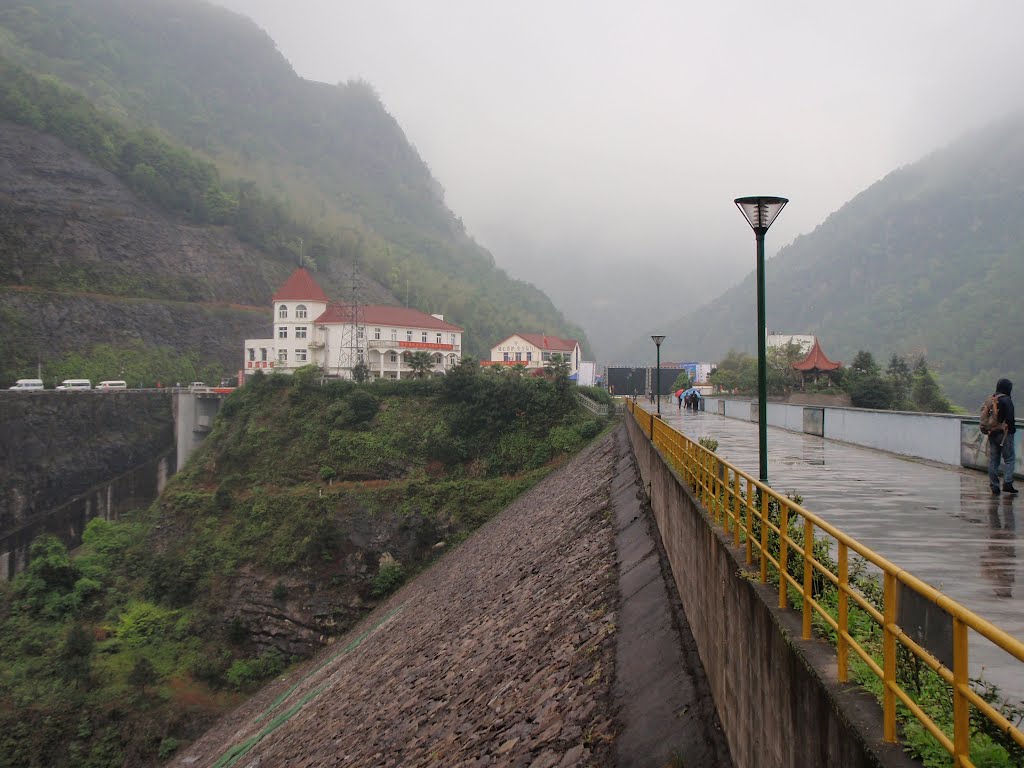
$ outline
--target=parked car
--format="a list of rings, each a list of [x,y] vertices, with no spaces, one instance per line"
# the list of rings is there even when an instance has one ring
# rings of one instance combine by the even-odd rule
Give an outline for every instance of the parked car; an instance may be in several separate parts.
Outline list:
[[[189,386],[190,391],[204,390],[208,389],[207,385],[201,381],[192,382]]]
[[[8,388],[11,390],[41,390],[45,388],[41,379],[18,379],[14,385]]]
[[[91,381],[87,379],[66,379],[55,389],[68,391],[73,390],[91,390],[92,386]]]
[[[125,381],[121,380],[106,380],[101,382],[97,385],[97,389],[102,390],[122,390],[127,389],[127,385]]]

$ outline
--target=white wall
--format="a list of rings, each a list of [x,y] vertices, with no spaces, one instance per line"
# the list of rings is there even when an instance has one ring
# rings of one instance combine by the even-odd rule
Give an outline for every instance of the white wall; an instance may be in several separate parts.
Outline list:
[[[867,447],[961,467],[961,424],[964,416],[883,411],[825,406],[824,411],[824,437]],[[797,432],[804,432],[804,405],[768,402],[767,407],[767,421],[769,425]],[[709,413],[723,413],[719,403],[724,403],[724,416],[756,422],[757,401],[704,397],[704,408]]]

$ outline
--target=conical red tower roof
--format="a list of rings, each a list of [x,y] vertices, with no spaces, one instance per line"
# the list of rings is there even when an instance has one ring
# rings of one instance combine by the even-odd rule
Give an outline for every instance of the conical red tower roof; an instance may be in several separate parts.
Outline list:
[[[305,268],[296,269],[280,289],[272,297],[273,302],[282,301],[299,301],[303,300],[327,303],[328,299],[324,291]]]
[[[792,368],[799,371],[809,372],[810,371],[829,371],[838,369],[842,366],[841,362],[833,361],[828,358],[823,351],[816,336],[811,349],[805,358],[801,361],[792,363]]]

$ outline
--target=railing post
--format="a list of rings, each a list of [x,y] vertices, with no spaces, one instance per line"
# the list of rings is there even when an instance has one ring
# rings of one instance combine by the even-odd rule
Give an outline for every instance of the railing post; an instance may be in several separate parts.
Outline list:
[[[806,640],[811,638],[812,620],[812,608],[811,603],[813,579],[813,559],[814,528],[813,523],[806,518],[804,522],[803,583],[803,610],[802,637]]]
[[[765,510],[765,503],[764,494],[760,489],[755,487],[753,493],[756,493],[758,500],[757,506],[760,523],[760,542],[761,546],[760,559],[760,579],[761,583],[767,583],[768,549],[769,530],[767,524],[768,517]],[[748,494],[753,498],[751,494],[751,488],[752,482],[748,480]]]
[[[733,519],[734,541],[734,547],[739,547],[740,541],[740,527],[741,515],[740,517],[739,474],[735,470],[733,473],[733,497],[732,501]],[[747,562],[749,563],[749,549]]]
[[[788,543],[787,539],[788,529],[788,506],[780,501],[779,546],[779,608],[787,608],[786,594],[787,586],[786,574],[788,573]],[[764,501],[761,507],[765,506]],[[768,503],[770,506],[770,498]]]
[[[849,587],[848,570],[848,547],[844,542],[838,542],[838,621],[837,644],[838,666],[838,678],[840,682],[848,682],[848,660],[849,648],[847,637],[849,632],[848,619],[848,598],[847,591]]]
[[[963,766],[968,764],[965,760],[969,758],[970,740],[970,704],[963,691],[969,685],[968,660],[968,628],[961,620],[953,616],[953,683],[952,690],[953,696],[954,766]]]
[[[883,603],[883,737],[886,742],[894,743],[897,739],[896,706],[896,697],[894,689],[896,682],[896,637],[892,629],[896,619],[896,577],[887,571],[884,573]]]
[[[747,484],[747,492],[745,501],[741,500],[740,493],[740,479],[738,473],[736,476],[736,494],[740,504],[743,506],[745,515],[746,541],[746,563],[748,566],[752,564],[752,551],[753,547],[752,540],[752,521],[750,487],[750,483],[748,479]]]

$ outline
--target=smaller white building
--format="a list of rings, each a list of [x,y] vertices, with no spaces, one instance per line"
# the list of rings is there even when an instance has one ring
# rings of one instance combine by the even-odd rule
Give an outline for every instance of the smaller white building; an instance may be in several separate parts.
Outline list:
[[[552,355],[557,354],[563,355],[570,367],[569,374],[573,375],[578,372],[582,359],[580,343],[574,339],[565,339],[544,334],[518,333],[508,337],[491,348],[491,356],[489,361],[482,361],[480,365],[502,365],[509,366],[522,365],[529,369],[542,368],[552,360]]]

